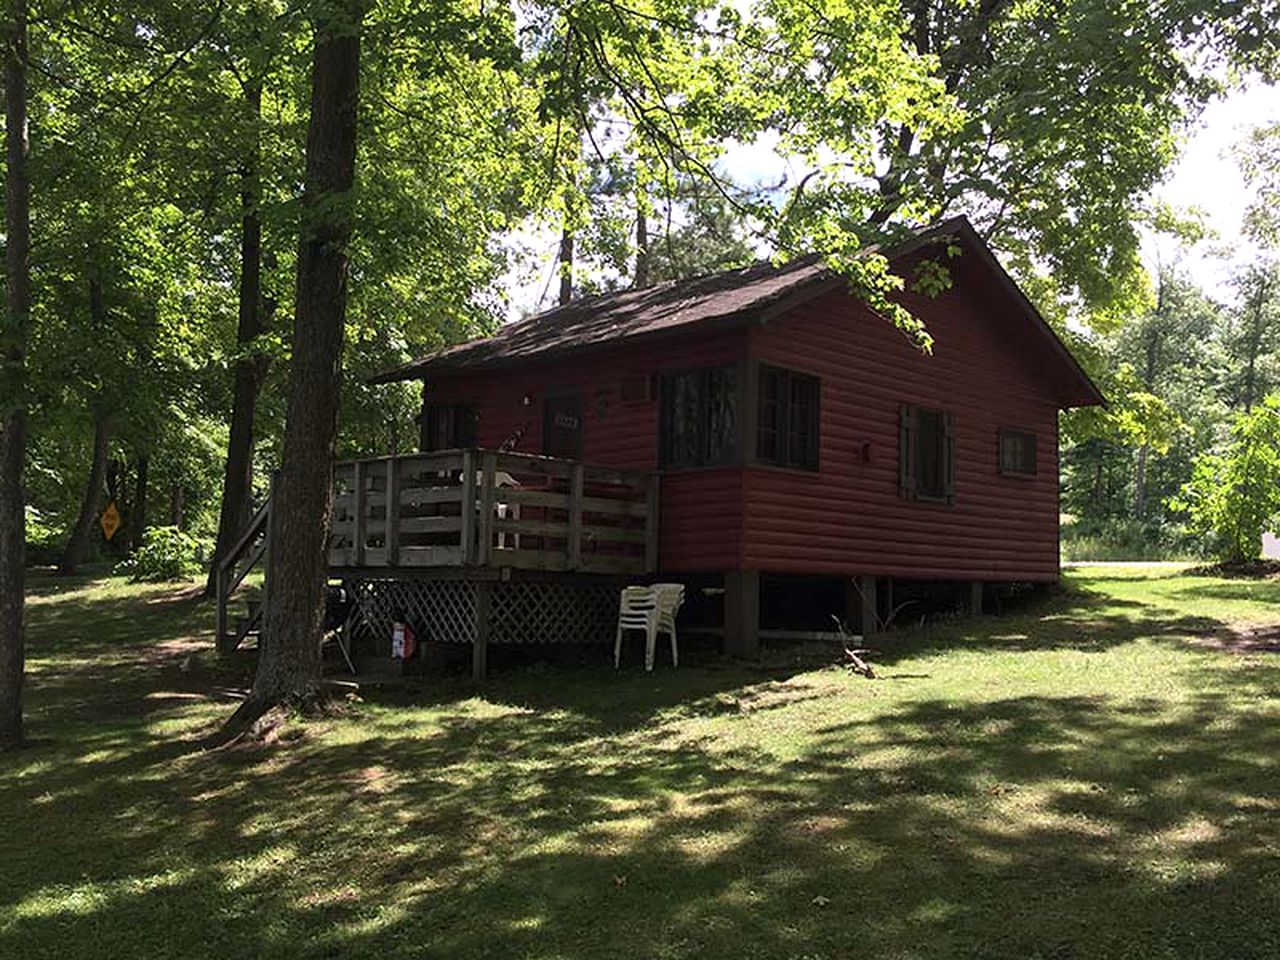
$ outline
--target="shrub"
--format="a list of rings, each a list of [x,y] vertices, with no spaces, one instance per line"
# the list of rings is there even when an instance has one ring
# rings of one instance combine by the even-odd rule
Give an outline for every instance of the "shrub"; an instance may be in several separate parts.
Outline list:
[[[151,582],[189,579],[202,571],[203,565],[201,561],[201,544],[199,540],[173,526],[152,527],[145,532],[142,546],[128,559],[117,565],[117,572],[126,574],[132,582]]]
[[[30,565],[39,566],[56,564],[61,557],[64,537],[63,532],[34,507],[27,505],[26,510],[26,562]]]
[[[1064,522],[1062,528],[1062,556],[1064,560],[1133,561],[1202,559],[1205,555],[1202,538],[1191,533],[1183,524],[1160,520],[1145,520],[1108,518],[1099,520]]]
[[[1190,528],[1209,539],[1209,548],[1222,560],[1237,562],[1253,560],[1260,556],[1262,535],[1280,518],[1280,394],[1273,394],[1251,411],[1239,414],[1232,424],[1230,442],[1224,452],[1204,454],[1197,459],[1192,478],[1170,505],[1188,515]]]

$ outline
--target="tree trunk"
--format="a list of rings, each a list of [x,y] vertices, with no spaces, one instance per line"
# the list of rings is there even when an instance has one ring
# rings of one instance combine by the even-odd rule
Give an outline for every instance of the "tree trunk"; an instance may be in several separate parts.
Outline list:
[[[170,490],[169,525],[178,529],[183,529],[185,522],[185,488],[180,484],[173,484]]]
[[[149,456],[141,453],[137,459],[133,502],[129,514],[129,534],[128,543],[131,550],[135,550],[142,545],[146,529],[146,516],[149,470]]]
[[[1135,473],[1135,492],[1134,511],[1136,519],[1142,519],[1146,516],[1147,504],[1147,467],[1149,451],[1148,445],[1144,444],[1139,447]]]
[[[99,514],[105,480],[109,447],[109,426],[106,414],[98,410],[94,415],[94,432],[89,475],[78,517],[59,565],[59,573],[72,575],[84,561],[89,549],[95,524]]]
[[[1246,413],[1251,412],[1255,400],[1256,370],[1256,361],[1259,350],[1256,337],[1251,340],[1250,353],[1248,358],[1243,396],[1243,408]]]
[[[647,217],[642,198],[638,198],[635,234],[636,252],[636,260],[634,280],[634,288],[643,289],[649,285],[650,254],[647,224]]]
[[[347,253],[352,227],[352,189],[354,185],[362,0],[335,0],[316,19],[311,104],[291,362],[282,465],[272,505],[268,564],[266,624],[252,693],[225,725],[219,739],[234,738],[276,704],[311,706],[320,700],[320,659],[331,504],[332,459],[336,437],[348,271]]]
[[[572,301],[573,281],[574,238],[567,226],[563,230],[560,242],[558,262],[560,278],[559,295],[558,301],[560,305],[566,305]]]
[[[218,563],[243,531],[252,516],[253,461],[255,411],[265,371],[263,359],[249,354],[254,341],[264,332],[261,283],[262,229],[260,214],[261,192],[259,175],[260,150],[256,127],[261,115],[262,84],[255,82],[246,91],[247,105],[256,135],[241,170],[241,264],[238,304],[237,344],[240,352],[234,368],[233,402],[217,539],[205,591],[211,597],[216,589]]]
[[[10,0],[8,13],[5,75],[6,123],[6,285],[7,305],[2,345],[4,362],[0,372],[4,418],[0,424],[0,750],[21,745],[24,739],[22,700],[24,680],[25,503],[24,480],[26,414],[25,383],[25,352],[31,300],[29,257],[30,245],[26,68],[27,42],[26,0]]]

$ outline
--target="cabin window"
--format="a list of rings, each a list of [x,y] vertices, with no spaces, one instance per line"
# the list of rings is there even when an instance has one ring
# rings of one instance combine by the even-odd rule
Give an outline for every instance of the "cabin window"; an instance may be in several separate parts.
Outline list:
[[[762,462],[787,467],[816,471],[819,466],[819,381],[817,377],[770,366],[761,366],[758,391],[757,459]]]
[[[570,459],[581,459],[583,443],[583,415],[581,395],[575,391],[548,395],[544,400],[543,453],[548,456]]]
[[[475,442],[476,415],[473,407],[466,403],[427,403],[424,408],[421,421],[421,451],[428,452],[472,446]]]
[[[955,468],[954,417],[949,411],[905,404],[901,409],[900,440],[900,494],[906,498],[953,502],[955,494],[954,474]]]
[[[999,431],[998,465],[1000,474],[1019,476],[1035,476],[1037,472],[1037,439],[1035,433],[1023,429],[1004,428]]]
[[[704,466],[734,463],[739,455],[740,413],[740,376],[737,366],[724,366],[663,375],[661,382],[660,461],[663,467]]]

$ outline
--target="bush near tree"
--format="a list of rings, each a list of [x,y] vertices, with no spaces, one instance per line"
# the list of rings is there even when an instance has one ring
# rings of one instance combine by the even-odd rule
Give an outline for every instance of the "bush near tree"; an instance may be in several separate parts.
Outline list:
[[[1269,396],[1252,410],[1238,414],[1232,423],[1229,443],[1223,452],[1203,454],[1197,461],[1191,478],[1172,504],[1188,516],[1191,529],[1203,536],[1210,551],[1221,560],[1236,563],[1256,560],[1261,554],[1262,536],[1280,520],[1280,392]]]

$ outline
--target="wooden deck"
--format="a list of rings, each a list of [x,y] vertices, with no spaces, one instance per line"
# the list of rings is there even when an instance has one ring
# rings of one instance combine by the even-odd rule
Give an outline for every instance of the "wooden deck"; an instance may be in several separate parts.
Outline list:
[[[612,469],[569,460],[480,449],[458,450],[341,462],[334,466],[334,498],[329,550],[330,578],[344,581],[359,608],[355,623],[378,644],[389,638],[391,621],[408,618],[430,640],[473,644],[475,676],[483,676],[488,642],[604,642],[615,617],[617,580],[657,570],[658,475]],[[259,635],[271,585],[265,582],[261,595],[233,625],[229,605],[236,588],[269,553],[271,510],[269,498],[217,569],[217,644],[224,654]]]
[[[342,462],[334,466],[334,507],[329,556],[334,571],[350,572],[375,569],[387,577],[395,569],[524,570],[593,574],[638,575],[654,571],[657,565],[658,483],[657,474],[612,469],[571,460],[479,449],[456,450]]]

